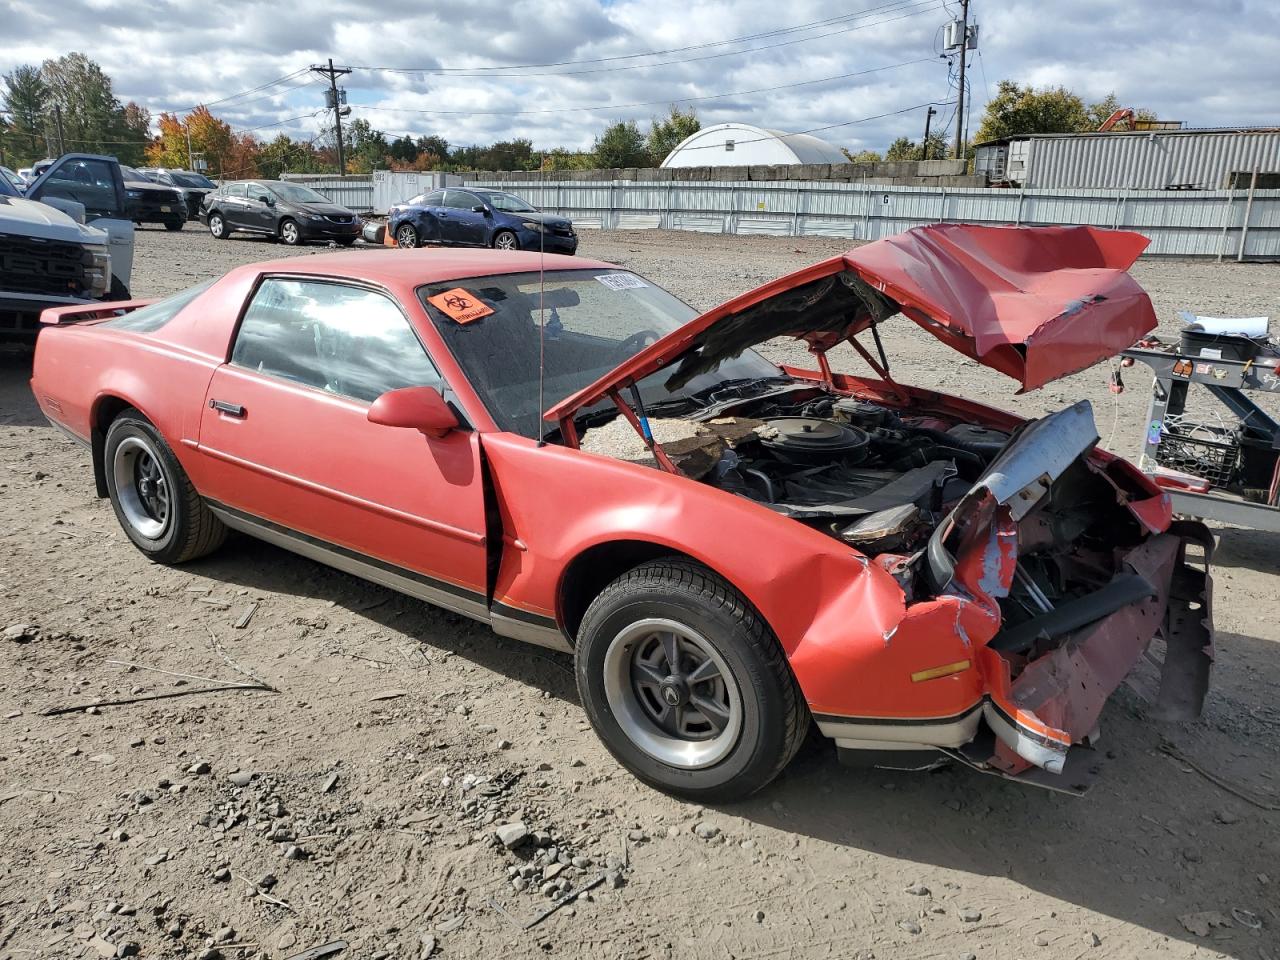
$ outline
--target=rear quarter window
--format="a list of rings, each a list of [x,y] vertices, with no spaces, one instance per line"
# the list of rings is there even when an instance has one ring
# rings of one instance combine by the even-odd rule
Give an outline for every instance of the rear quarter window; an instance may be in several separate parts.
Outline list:
[[[139,309],[118,317],[104,321],[99,326],[139,333],[149,333],[158,330],[166,324],[194,299],[210,287],[214,281],[210,280]]]

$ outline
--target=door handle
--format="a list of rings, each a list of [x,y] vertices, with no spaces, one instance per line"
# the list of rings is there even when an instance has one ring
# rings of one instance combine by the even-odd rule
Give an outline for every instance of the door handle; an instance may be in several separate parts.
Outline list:
[[[210,408],[233,417],[242,418],[245,416],[246,412],[243,406],[224,401],[210,399],[209,404]]]

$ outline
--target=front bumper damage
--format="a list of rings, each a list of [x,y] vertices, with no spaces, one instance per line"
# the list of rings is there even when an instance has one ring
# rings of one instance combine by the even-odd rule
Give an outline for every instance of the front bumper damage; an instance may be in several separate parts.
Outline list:
[[[1194,719],[1203,707],[1213,657],[1210,562],[1214,540],[1206,527],[1197,521],[1172,521],[1167,500],[1157,493],[1142,499],[1120,485],[1104,460],[1088,459],[1097,437],[1089,404],[1083,402],[1027,425],[935,532],[925,555],[935,598],[909,605],[906,623],[930,621],[932,629],[914,629],[894,642],[919,642],[947,624],[959,634],[977,675],[972,700],[962,715],[946,717],[949,725],[929,724],[914,749],[925,745],[980,771],[1069,792],[1082,792],[1089,785],[1092,760],[1071,747],[1097,739],[1099,719],[1108,697],[1144,662],[1161,671],[1152,717],[1163,720]],[[1055,482],[1081,457],[1094,475],[1114,489],[1116,497],[1144,533],[1116,558],[1110,582],[1091,593],[1052,605],[1038,616],[1014,625],[1004,625],[1000,603],[1020,576],[1019,553],[1038,517],[1033,512],[1051,497]],[[916,768],[934,763],[917,754]],[[855,747],[854,741],[837,739],[837,746]]]

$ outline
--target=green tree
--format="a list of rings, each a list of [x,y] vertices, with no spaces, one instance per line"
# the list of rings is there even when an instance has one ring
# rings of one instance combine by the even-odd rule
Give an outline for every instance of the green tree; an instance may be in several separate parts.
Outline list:
[[[863,163],[878,162],[882,160],[881,154],[875,150],[865,149],[852,154],[847,148],[841,148],[841,151],[849,162],[856,163]]]
[[[1029,85],[1021,86],[1012,80],[1001,80],[998,84],[997,93],[988,103],[980,126],[974,141],[981,142],[1012,136],[1042,133],[1070,133],[1090,129],[1090,117],[1082,98],[1060,86],[1038,90]]]
[[[678,144],[701,129],[701,124],[693,108],[683,111],[673,104],[667,116],[660,120],[653,118],[646,144],[651,166],[660,166],[665,159]]]
[[[44,157],[48,152],[45,136],[49,91],[38,67],[31,65],[21,65],[3,76],[5,87],[4,103],[9,115],[9,126],[6,132],[6,153],[12,167],[24,166]]]
[[[900,136],[890,144],[885,154],[885,161],[895,162],[918,159],[920,155],[919,147],[915,142],[904,136]]]
[[[645,140],[634,121],[619,121],[607,127],[595,140],[592,151],[596,165],[601,168],[639,167],[648,165],[649,156],[646,149]]]
[[[347,143],[346,157],[350,173],[368,173],[384,162],[389,150],[389,144],[384,134],[371,126],[367,120],[359,118],[350,123],[345,132]]]
[[[41,73],[50,95],[50,107],[57,105],[61,110],[64,141],[62,145],[66,151],[114,153],[118,144],[111,141],[118,139],[117,121],[122,107],[113,95],[111,80],[96,62],[79,52],[74,52],[55,59],[45,60],[41,67]],[[52,109],[45,114],[47,121]]]
[[[593,154],[581,151],[572,151],[563,147],[558,147],[543,152],[541,160],[541,169],[548,171],[558,171],[591,169],[595,163]]]

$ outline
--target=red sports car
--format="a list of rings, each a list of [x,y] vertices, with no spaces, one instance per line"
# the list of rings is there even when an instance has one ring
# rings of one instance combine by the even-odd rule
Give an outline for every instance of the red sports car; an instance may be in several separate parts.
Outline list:
[[[350,252],[250,265],[164,300],[47,310],[31,386],[46,416],[90,447],[98,495],[109,498],[126,535],[153,561],[176,564],[210,553],[235,529],[487,623],[499,634],[573,652],[582,704],[603,742],[640,779],[676,794],[708,800],[739,798],[768,783],[791,759],[813,722],[847,756],[860,752],[921,766],[945,757],[995,774],[1073,789],[1072,746],[1095,736],[1102,705],[1149,648],[1164,661],[1157,709],[1168,717],[1198,714],[1212,659],[1207,530],[1172,518],[1167,498],[1130,464],[1102,452],[1087,401],[1033,422],[895,379],[877,325],[900,313],[956,350],[1033,388],[1119,352],[1156,325],[1149,298],[1126,271],[1147,243],[1139,235],[1083,228],[994,228],[939,224],[867,245],[767,284],[702,315],[653,283],[617,266],[575,258],[481,251]],[[751,349],[779,335],[805,340],[818,369],[779,367]],[[871,369],[867,378],[832,372],[826,352],[847,340]]]

